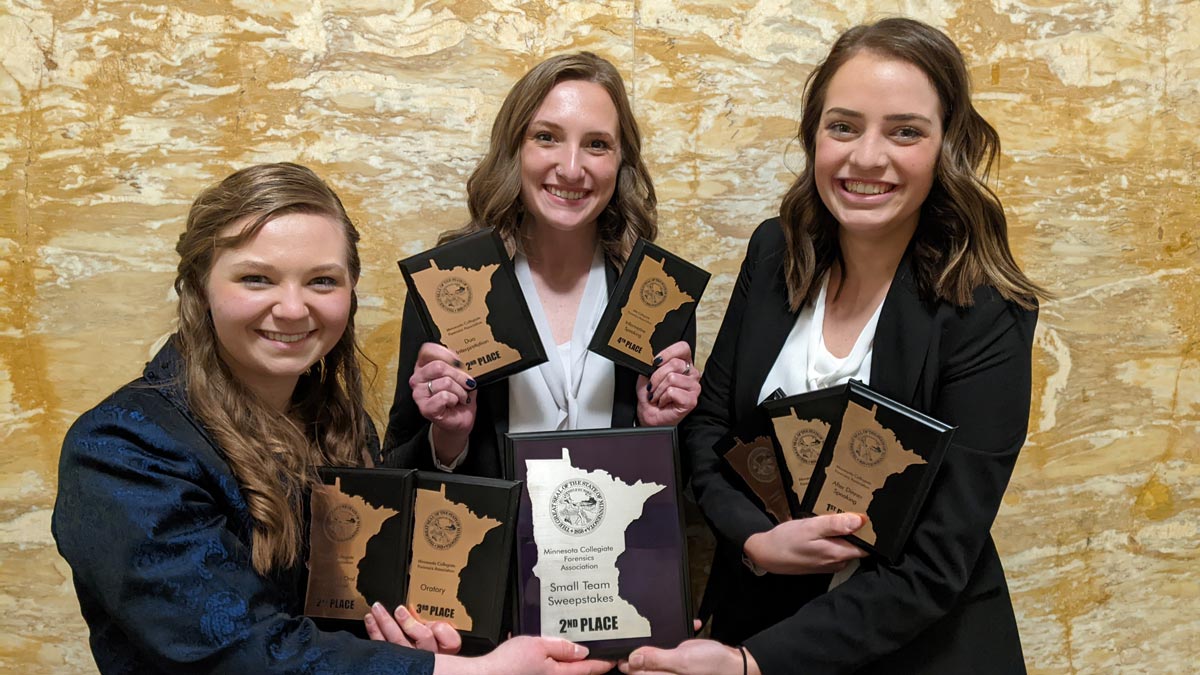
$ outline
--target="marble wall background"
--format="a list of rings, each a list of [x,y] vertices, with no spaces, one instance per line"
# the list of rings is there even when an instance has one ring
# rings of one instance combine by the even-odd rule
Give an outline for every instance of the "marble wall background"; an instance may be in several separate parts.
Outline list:
[[[716,275],[701,307],[701,357],[708,352],[751,228],[773,212],[800,159],[793,136],[803,79],[838,33],[857,22],[901,12],[946,29],[968,56],[982,109],[1002,134],[1005,151],[997,189],[1007,206],[1018,260],[1060,297],[1044,307],[1038,333],[1031,433],[994,530],[1009,574],[1030,669],[1034,673],[1193,672],[1200,657],[1200,252],[1200,3],[1180,0],[1016,0],[632,2],[347,0],[122,2],[98,0],[5,0],[0,6],[0,551],[0,670],[29,673],[95,672],[67,570],[48,533],[60,439],[73,418],[139,372],[157,340],[171,331],[173,246],[189,201],[204,185],[250,163],[288,159],[310,164],[335,185],[365,232],[362,325],[367,351],[381,367],[374,388],[380,413],[389,404],[404,285],[393,260],[431,245],[437,232],[465,221],[464,179],[484,149],[488,126],[506,90],[525,69],[552,53],[590,48],[615,61],[627,79],[644,131],[667,246],[708,267]]]

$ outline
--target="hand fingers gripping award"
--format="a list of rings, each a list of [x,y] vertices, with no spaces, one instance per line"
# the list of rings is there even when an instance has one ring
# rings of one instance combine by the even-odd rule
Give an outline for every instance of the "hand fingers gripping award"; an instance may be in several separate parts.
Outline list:
[[[679,341],[669,346],[655,357],[656,368],[648,377],[643,375],[638,377],[638,419],[643,426],[675,426],[696,406],[701,389],[699,369],[693,364],[691,349],[685,341]]]
[[[868,523],[864,515],[851,513],[818,516],[781,523],[768,531],[755,534],[748,538],[744,546],[745,556],[758,568],[774,574],[813,574],[837,572],[851,560],[864,557],[869,553],[841,537],[854,533]]]
[[[404,646],[440,654],[457,654],[462,644],[461,636],[450,624],[441,621],[425,622],[403,605],[397,607],[394,614],[390,614],[379,602],[372,605],[370,614],[366,615],[364,619],[368,635],[372,640],[385,641]]]
[[[476,381],[461,369],[461,364],[455,352],[440,344],[428,342],[422,345],[413,373],[409,380],[413,398],[421,415],[433,425],[434,447],[445,451],[452,457],[461,451],[474,424],[477,407]]]

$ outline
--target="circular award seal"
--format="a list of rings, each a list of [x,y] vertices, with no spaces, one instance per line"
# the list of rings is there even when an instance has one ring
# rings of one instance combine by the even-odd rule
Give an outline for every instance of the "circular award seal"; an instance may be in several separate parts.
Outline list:
[[[886,453],[886,447],[883,439],[877,432],[867,429],[859,429],[851,438],[850,446],[852,454],[857,461],[866,466],[873,466],[881,462]]]
[[[665,301],[667,294],[667,290],[665,285],[660,279],[652,278],[643,283],[639,292],[642,301],[647,305],[651,307],[655,307],[661,304]]]
[[[550,515],[554,524],[563,532],[572,535],[582,535],[593,531],[603,519],[606,511],[605,496],[595,484],[588,480],[575,478],[563,482],[553,491],[550,502]]]
[[[426,542],[435,549],[444,550],[453,546],[460,538],[462,533],[461,522],[457,515],[450,511],[442,509],[434,512],[426,518],[423,528],[423,532]]]
[[[750,451],[747,457],[747,462],[751,475],[760,482],[767,483],[775,479],[777,472],[777,467],[772,449],[766,446],[759,446]]]
[[[804,462],[808,464],[816,463],[824,441],[824,436],[815,429],[809,427],[802,429],[796,433],[793,439],[792,446],[794,453]]]
[[[348,541],[358,533],[361,522],[361,517],[351,505],[341,504],[327,512],[323,525],[326,535],[334,541],[341,542]]]
[[[472,301],[472,289],[466,281],[458,277],[448,277],[440,282],[436,291],[436,301],[441,308],[450,313],[457,313],[463,311]]]

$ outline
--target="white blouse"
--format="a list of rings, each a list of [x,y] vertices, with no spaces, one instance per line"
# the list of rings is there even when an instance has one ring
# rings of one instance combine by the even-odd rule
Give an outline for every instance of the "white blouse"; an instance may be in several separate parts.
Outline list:
[[[861,331],[849,354],[841,358],[832,355],[825,346],[823,339],[823,327],[828,281],[828,274],[822,280],[820,289],[816,302],[803,308],[764,382],[758,397],[760,403],[778,388],[788,395],[804,393],[845,383],[852,378],[869,384],[874,336],[883,303],[879,304]]]
[[[597,247],[577,313],[570,342],[556,345],[526,258],[520,251],[514,259],[517,277],[549,360],[534,369],[522,371],[508,379],[509,409],[509,432],[520,432],[605,428],[611,426],[615,377],[614,362],[586,350],[608,301],[606,274],[603,253]]]

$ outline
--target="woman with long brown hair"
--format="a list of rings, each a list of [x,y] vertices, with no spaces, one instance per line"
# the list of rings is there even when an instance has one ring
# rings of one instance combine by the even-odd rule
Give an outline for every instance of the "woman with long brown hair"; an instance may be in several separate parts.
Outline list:
[[[179,296],[179,329],[135,380],[80,417],[64,439],[52,529],[61,554],[69,562],[97,666],[103,672],[344,673],[603,672],[607,664],[581,660],[586,652],[567,642],[531,638],[515,641],[474,662],[429,651],[456,649],[458,637],[446,624],[424,626],[406,620],[398,633],[393,618],[377,606],[366,620],[369,633],[386,628],[394,641],[426,647],[425,651],[323,631],[301,615],[304,585],[305,505],[319,465],[352,466],[367,464],[377,448],[376,435],[365,412],[354,327],[359,235],[335,193],[308,168],[286,163],[254,166],[234,173],[196,198],[176,248],[180,258],[175,286]]]
[[[718,641],[692,640],[673,650],[638,650],[621,669],[626,672],[721,673],[1023,673],[1021,645],[1004,577],[989,531],[1025,436],[1030,402],[1032,344],[1038,298],[1046,294],[1019,269],[1011,254],[1003,208],[985,182],[1000,148],[997,134],[971,104],[968,74],[962,55],[946,34],[910,19],[888,19],[845,32],[806,83],[799,137],[808,162],[784,198],[780,214],[755,230],[705,373],[700,403],[680,430],[692,461],[694,494],[719,540],[705,601],[713,608],[712,635]],[[864,525],[861,513],[823,516],[773,525],[764,512],[726,480],[712,446],[777,388],[792,395],[840,384],[852,378],[957,428],[902,557],[895,565],[878,563],[841,538]]]
[[[638,238],[653,240],[657,234],[655,193],[641,156],[641,138],[621,77],[611,63],[589,52],[547,58],[522,77],[508,93],[493,124],[488,151],[466,184],[471,221],[462,229],[443,236],[443,241],[487,227],[495,227],[513,255],[517,276],[550,361],[478,391],[452,351],[428,340],[409,300],[402,328],[397,388],[384,445],[389,465],[458,471],[475,475],[502,476],[499,439],[505,432],[675,425],[694,408],[699,392],[699,374],[692,365],[693,323],[686,338],[657,354],[656,370],[648,379],[586,350],[619,273]]]

